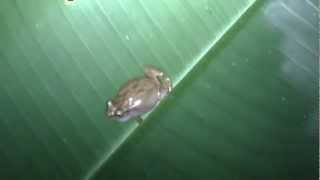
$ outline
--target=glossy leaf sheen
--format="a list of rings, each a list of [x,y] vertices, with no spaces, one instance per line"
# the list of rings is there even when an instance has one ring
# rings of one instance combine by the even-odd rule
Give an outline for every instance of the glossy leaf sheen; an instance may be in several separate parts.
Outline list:
[[[79,0],[68,6],[61,0],[39,1],[3,0],[0,7],[0,105],[0,134],[3,138],[0,148],[1,179],[287,179],[311,179],[316,169],[317,118],[318,48],[317,1],[274,0],[257,2],[253,0],[166,0],[162,1],[140,0],[87,1]],[[104,101],[115,94],[119,86],[132,77],[142,74],[142,66],[147,63],[155,65],[165,70],[173,80],[176,86],[171,96],[149,115],[144,125],[138,128],[135,122],[124,124],[111,121],[104,117]]]

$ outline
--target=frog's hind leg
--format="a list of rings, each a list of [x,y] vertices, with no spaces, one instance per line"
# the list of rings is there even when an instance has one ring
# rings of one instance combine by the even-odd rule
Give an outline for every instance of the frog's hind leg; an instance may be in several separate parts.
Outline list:
[[[165,75],[164,74],[161,70],[151,65],[148,65],[148,64],[144,66],[144,72],[147,77],[158,80],[154,82],[156,82],[160,84],[160,90],[158,95],[159,99],[161,99],[167,95],[171,90],[172,88],[172,84],[170,78],[169,78]]]
[[[165,78],[163,78],[161,79],[162,85],[160,88],[160,92],[159,93],[160,99],[164,98],[170,91],[171,93],[172,88],[172,84],[170,79],[167,77]]]
[[[144,73],[147,77],[152,78],[161,78],[164,74],[161,70],[151,65],[147,64],[145,65],[144,66]]]

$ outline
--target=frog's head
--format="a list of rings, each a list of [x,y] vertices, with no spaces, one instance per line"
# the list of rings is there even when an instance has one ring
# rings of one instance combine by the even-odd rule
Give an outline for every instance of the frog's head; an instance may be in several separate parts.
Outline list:
[[[122,111],[120,110],[118,110],[118,109],[113,103],[110,99],[108,102],[107,100],[106,106],[107,104],[106,112],[107,116],[111,117],[115,117],[120,116],[122,115]]]
[[[114,104],[110,99],[108,102],[107,100],[106,107],[107,105],[106,110],[106,115],[111,118],[116,120],[123,121],[127,121],[128,119],[126,111],[121,108],[119,108],[115,105]]]

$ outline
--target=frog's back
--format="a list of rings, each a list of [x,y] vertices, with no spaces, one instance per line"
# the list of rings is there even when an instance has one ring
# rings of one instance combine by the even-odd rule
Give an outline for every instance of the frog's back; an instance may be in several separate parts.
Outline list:
[[[159,88],[157,84],[152,80],[147,78],[141,77],[143,78],[138,78],[130,80],[120,88],[119,92],[116,97],[115,99],[116,103],[122,106],[126,106],[129,102],[128,103],[130,97],[134,101],[139,99],[143,101],[148,101],[150,104],[153,99],[157,97],[158,88]]]

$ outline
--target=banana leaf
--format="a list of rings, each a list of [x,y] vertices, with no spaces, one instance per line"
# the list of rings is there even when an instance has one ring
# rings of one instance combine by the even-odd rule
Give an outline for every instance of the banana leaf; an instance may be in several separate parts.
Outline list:
[[[165,0],[161,1],[141,0],[69,1],[57,0],[41,1],[3,0],[0,7],[0,134],[2,138],[0,145],[0,179],[238,179],[317,179],[318,115],[318,67],[319,46],[318,41],[318,16],[319,10],[317,1],[273,0],[260,1],[250,0]],[[144,122],[140,127],[136,122],[120,123],[105,117],[105,101],[114,95],[122,84],[129,79],[143,74],[143,64],[152,64],[164,70],[172,79],[174,86],[173,92],[151,112],[143,117]]]

